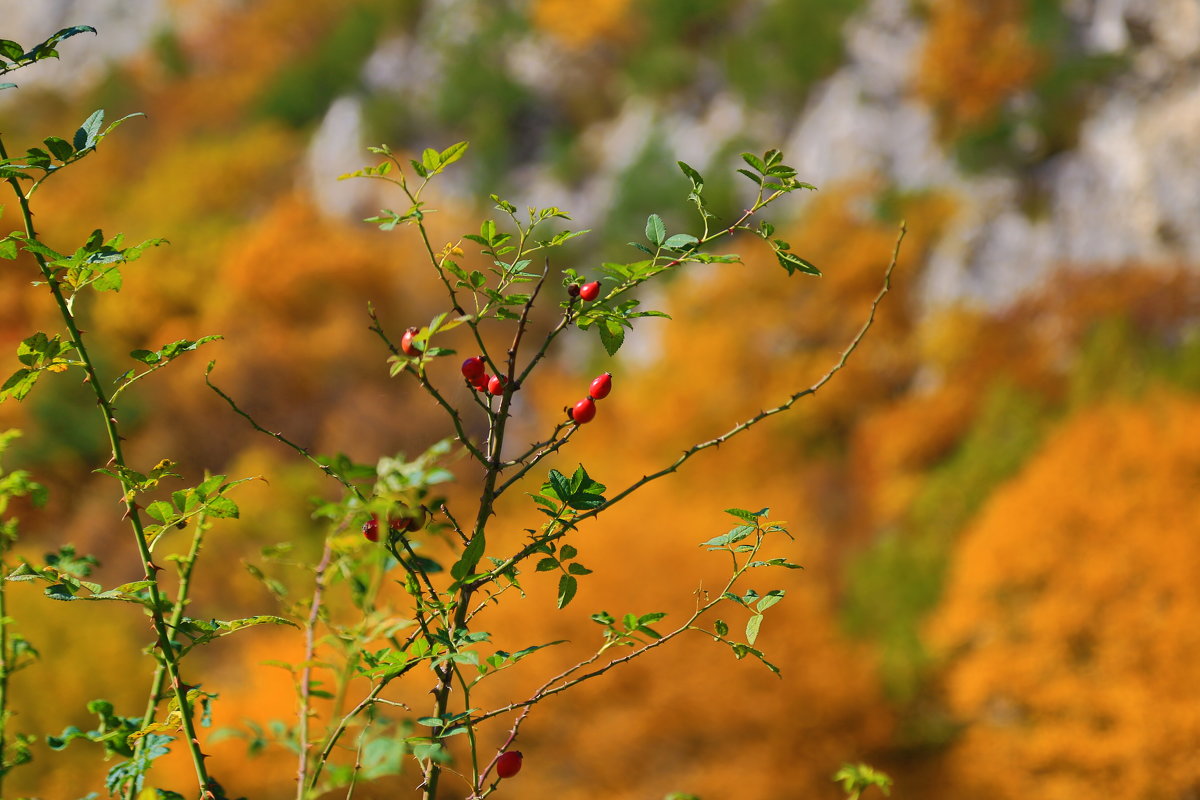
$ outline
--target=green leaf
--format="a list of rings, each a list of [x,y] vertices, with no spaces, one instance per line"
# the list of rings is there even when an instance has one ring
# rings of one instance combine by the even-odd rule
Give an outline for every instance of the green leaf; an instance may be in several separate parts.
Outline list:
[[[74,153],[74,149],[71,144],[60,138],[51,136],[44,139],[44,143],[56,159],[64,162],[71,158]]]
[[[618,320],[607,318],[596,326],[602,344],[609,356],[615,355],[623,344],[625,337],[625,329]]]
[[[554,570],[558,568],[559,564],[558,560],[552,557],[547,557],[538,561],[534,571],[538,572],[542,572]]]
[[[698,192],[703,189],[704,184],[704,180],[700,173],[686,163],[681,161],[677,161],[678,166],[686,177],[692,182],[694,190]]]
[[[763,614],[754,614],[747,622],[745,631],[747,643],[753,645],[758,635],[763,619]]]
[[[440,167],[444,167],[460,159],[466,151],[469,145],[468,141],[461,141],[443,150],[439,155]]]
[[[21,60],[25,52],[23,47],[18,43],[12,40],[0,39],[0,56],[10,61],[15,62]]]
[[[763,180],[760,176],[753,173],[747,170],[743,169],[738,169],[737,172],[745,176],[751,180],[755,183],[761,186],[763,184]]]
[[[667,249],[676,250],[682,249],[696,245],[699,240],[695,236],[688,234],[674,234],[663,242],[663,247]]]
[[[17,241],[7,237],[0,240],[0,258],[8,260],[14,260],[18,254]]]
[[[741,154],[743,160],[760,174],[765,173],[767,168],[767,164],[763,162],[760,158],[749,152],[745,152]]]
[[[461,581],[471,575],[484,553],[486,544],[484,535],[482,531],[478,531],[474,535],[457,562],[451,568],[451,575],[457,581]]]
[[[751,526],[739,526],[732,529],[727,533],[704,542],[701,546],[707,547],[711,550],[724,549],[746,538],[754,533],[756,529]]]
[[[769,508],[763,508],[757,512],[753,512],[742,509],[735,508],[725,509],[725,513],[729,514],[745,521],[751,524],[757,524],[758,519],[767,516],[769,512]]]
[[[792,253],[780,250],[776,252],[776,256],[781,266],[791,275],[797,270],[809,275],[821,276],[822,274],[820,270],[806,260]]]
[[[653,244],[657,246],[661,246],[666,236],[665,226],[660,216],[656,214],[651,214],[647,220],[645,231],[647,239]]]
[[[785,595],[785,590],[771,590],[759,600],[755,607],[760,614],[769,608],[781,601]]]
[[[578,583],[576,578],[570,575],[561,575],[558,587],[557,607],[561,609],[565,608],[575,596],[578,587]]]
[[[592,574],[593,571],[576,562],[570,564],[568,567],[568,572],[572,575],[580,576],[585,575]]]
[[[721,637],[727,636],[729,629],[728,624],[721,619],[716,619],[714,622],[714,629],[717,635]]]
[[[226,497],[220,496],[211,499],[205,505],[206,512],[211,516],[217,518],[238,518],[239,514],[239,509],[235,502]]]
[[[72,144],[77,152],[94,146],[98,140],[99,133],[104,119],[105,113],[103,109],[99,109],[90,115],[75,133]]]

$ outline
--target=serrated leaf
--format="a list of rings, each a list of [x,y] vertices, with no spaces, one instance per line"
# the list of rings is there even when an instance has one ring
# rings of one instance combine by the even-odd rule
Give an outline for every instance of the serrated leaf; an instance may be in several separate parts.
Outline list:
[[[798,270],[806,274],[817,276],[823,275],[820,270],[806,260],[792,253],[780,250],[776,252],[776,256],[780,264],[790,275]]]
[[[90,115],[75,133],[72,143],[76,152],[94,146],[98,138],[105,114],[104,109],[99,109]]]
[[[751,526],[737,526],[725,534],[711,539],[703,543],[701,546],[707,547],[711,550],[719,549],[723,549],[744,539],[753,534],[756,529]]]
[[[623,344],[625,337],[625,330],[618,320],[604,319],[596,327],[603,346],[609,356],[615,355]]]
[[[781,601],[785,595],[785,590],[771,590],[759,600],[755,607],[760,614],[769,608]]]
[[[663,247],[667,249],[678,250],[698,244],[698,238],[690,234],[674,234],[663,242]]]
[[[565,608],[575,596],[578,586],[578,582],[576,578],[570,575],[561,575],[558,587],[557,607],[561,609]]]
[[[542,572],[554,570],[558,568],[559,564],[558,560],[552,557],[547,557],[538,561],[537,565],[535,567],[535,572]]]
[[[651,214],[647,220],[645,231],[647,239],[653,244],[660,247],[666,237],[666,230],[663,221],[659,215],[655,214]]]
[[[759,173],[765,173],[767,166],[760,158],[753,154],[748,152],[745,152],[740,155],[744,161]]]

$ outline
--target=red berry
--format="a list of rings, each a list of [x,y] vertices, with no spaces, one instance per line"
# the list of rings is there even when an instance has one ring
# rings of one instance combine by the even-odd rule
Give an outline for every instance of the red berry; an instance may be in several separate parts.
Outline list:
[[[415,336],[419,333],[419,329],[415,327],[409,327],[402,336],[400,348],[403,353],[411,357],[416,357],[421,355],[421,351],[417,347],[413,340]]]
[[[612,385],[612,378],[611,373],[606,372],[594,379],[591,383],[589,390],[590,397],[596,400],[602,399],[608,396],[611,391]]]
[[[590,421],[595,417],[596,411],[596,404],[591,396],[577,402],[572,408],[569,413],[572,420],[578,425],[586,423]]]
[[[464,377],[469,380],[484,374],[486,366],[484,360],[481,356],[475,356],[467,359],[462,363],[461,371]]]
[[[362,534],[368,541],[377,542],[379,537],[379,523],[377,517],[373,516],[362,525]]]
[[[499,756],[496,762],[496,767],[497,773],[500,778],[509,778],[514,776],[521,770],[523,757],[521,751],[506,751]]]
[[[579,296],[580,292],[580,288],[579,284],[573,284],[568,285],[566,290],[569,297],[575,297]]]
[[[489,374],[483,373],[479,374],[479,375],[469,378],[468,382],[475,390],[480,392],[487,391],[490,378]]]
[[[585,301],[590,301],[594,300],[599,296],[600,290],[600,282],[597,281],[585,284],[580,287],[579,294],[580,298]]]
[[[507,378],[503,376],[491,376],[487,385],[487,391],[491,394],[497,396],[502,395],[507,382]]]

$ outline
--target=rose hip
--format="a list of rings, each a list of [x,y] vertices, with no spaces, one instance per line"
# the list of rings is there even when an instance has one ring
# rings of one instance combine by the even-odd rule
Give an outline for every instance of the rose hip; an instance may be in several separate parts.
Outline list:
[[[584,424],[590,421],[595,417],[596,411],[595,401],[589,396],[579,401],[570,409],[569,414],[572,421],[578,425]]]
[[[507,378],[503,376],[491,376],[487,385],[487,390],[491,395],[498,396],[503,394],[505,386],[507,382]]]
[[[379,522],[377,517],[373,516],[362,525],[362,534],[368,541],[377,542],[379,537]]]
[[[599,281],[595,281],[581,286],[579,291],[579,295],[582,300],[590,302],[598,297],[601,285]]]
[[[509,778],[515,776],[520,770],[522,766],[523,756],[520,751],[506,751],[499,756],[496,762],[497,775],[501,778]]]
[[[595,400],[599,400],[608,396],[611,391],[612,385],[612,378],[611,373],[606,372],[596,378],[591,382],[589,390],[589,396]]]
[[[461,370],[463,376],[468,380],[483,375],[485,371],[485,360],[480,356],[474,356],[467,359],[462,363]]]
[[[411,357],[421,356],[421,352],[413,341],[415,336],[419,333],[419,329],[415,327],[408,327],[401,338],[400,348],[403,353]]]

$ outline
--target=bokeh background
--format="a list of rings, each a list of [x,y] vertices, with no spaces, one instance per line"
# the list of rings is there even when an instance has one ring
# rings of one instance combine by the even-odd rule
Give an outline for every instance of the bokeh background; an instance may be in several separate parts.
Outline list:
[[[529,436],[554,419],[598,370],[612,370],[617,388],[568,458],[611,486],[623,485],[822,375],[857,328],[882,277],[901,218],[909,227],[895,282],[873,332],[845,371],[822,392],[582,530],[581,557],[594,571],[567,612],[554,611],[549,577],[497,622],[497,643],[510,648],[566,637],[585,649],[597,640],[592,610],[685,613],[723,568],[695,545],[727,529],[724,507],[771,508],[797,535],[787,554],[807,567],[757,588],[787,588],[758,640],[783,679],[698,637],[540,707],[522,733],[525,769],[504,795],[565,798],[835,798],[831,775],[843,761],[866,760],[894,775],[896,798],[1183,800],[1200,795],[1200,272],[1200,3],[1190,0],[0,0],[1,36],[30,44],[69,24],[100,29],[62,44],[63,60],[21,71],[0,98],[0,120],[10,151],[70,133],[97,106],[115,117],[142,110],[91,157],[38,192],[38,222],[51,245],[71,248],[94,228],[171,240],[130,267],[121,294],[84,301],[85,328],[104,338],[103,363],[122,371],[128,350],[217,332],[227,337],[133,392],[122,406],[134,464],[175,458],[189,471],[267,476],[238,495],[244,519],[216,527],[197,575],[197,614],[274,613],[271,597],[237,563],[282,540],[313,553],[323,534],[306,501],[337,488],[231,413],[203,386],[202,367],[266,424],[315,449],[364,459],[427,448],[443,425],[437,409],[410,384],[387,379],[384,351],[365,328],[367,300],[394,331],[429,320],[443,304],[411,230],[383,233],[359,220],[400,200],[371,183],[334,180],[368,161],[365,146],[385,142],[403,153],[470,139],[470,153],[438,185],[434,237],[450,242],[475,229],[493,191],[520,205],[559,205],[592,232],[562,263],[592,275],[601,260],[629,259],[648,212],[660,212],[674,231],[691,224],[677,158],[705,173],[716,210],[730,220],[749,198],[737,153],[777,146],[819,192],[791,201],[771,218],[824,278],[786,277],[754,240],[733,242],[745,264],[688,271],[643,300],[675,317],[641,322],[615,360],[576,331],[519,408]],[[0,426],[27,429],[5,465],[29,469],[53,491],[46,509],[21,508],[24,554],[34,558],[67,542],[100,556],[106,586],[138,577],[112,485],[89,474],[107,458],[91,402],[73,378],[50,375],[23,404],[0,407]],[[145,624],[135,609],[53,603],[25,584],[9,590],[20,629],[44,653],[41,664],[14,677],[18,731],[92,726],[83,704],[100,695],[134,715],[145,701]],[[300,656],[298,635],[255,628],[197,655],[219,727],[290,718],[296,701],[287,674],[262,661]],[[292,757],[277,746],[250,760],[242,740],[213,744],[212,770],[236,797],[292,797]],[[15,795],[73,798],[102,789],[100,756],[77,744],[14,772],[7,787]],[[49,298],[28,289],[33,267],[22,260],[0,269],[0,350],[55,323]],[[503,701],[570,662],[570,649],[528,660],[529,677],[496,689]],[[407,796],[412,774],[357,790],[362,797]]]

